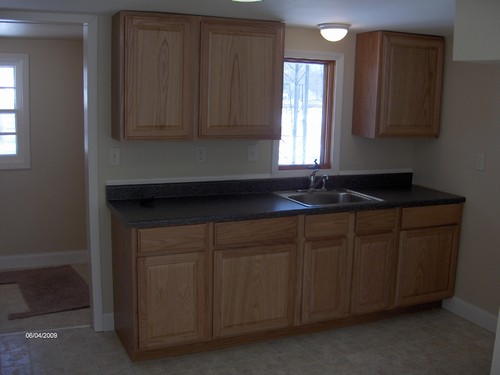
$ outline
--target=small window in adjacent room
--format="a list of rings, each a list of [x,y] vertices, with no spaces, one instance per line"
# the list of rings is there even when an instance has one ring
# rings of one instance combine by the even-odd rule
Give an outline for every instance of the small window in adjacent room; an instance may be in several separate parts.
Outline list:
[[[29,107],[29,59],[27,54],[20,54],[0,53],[0,169],[23,169],[30,168]]]
[[[273,174],[294,174],[293,171],[303,171],[311,168],[316,160],[322,170],[333,172],[338,162],[332,155],[337,154],[334,141],[335,137],[334,124],[341,119],[336,112],[339,111],[337,100],[341,86],[338,83],[339,68],[343,69],[343,56],[339,54],[321,54],[301,53],[297,52],[285,58],[283,86],[282,121],[282,131],[281,140],[274,143],[273,158]]]

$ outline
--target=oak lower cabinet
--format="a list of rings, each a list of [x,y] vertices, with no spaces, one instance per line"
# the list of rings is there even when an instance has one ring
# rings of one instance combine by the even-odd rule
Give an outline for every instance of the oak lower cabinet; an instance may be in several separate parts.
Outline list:
[[[353,273],[351,293],[351,314],[357,315],[387,310],[393,307],[396,270],[395,234],[398,220],[398,209],[393,209],[356,212],[356,221],[353,263]]]
[[[352,265],[351,237],[350,230],[352,221],[355,213],[338,213],[334,214],[328,214],[305,216],[305,238],[303,268],[302,300],[301,323],[305,324],[344,317],[349,314],[349,308]]]
[[[253,341],[321,330],[369,320],[405,311],[419,305],[436,302],[453,295],[462,204],[441,205],[316,214],[152,228],[129,228],[114,214],[112,218],[114,310],[115,330],[132,360],[149,359],[225,347]]]
[[[398,275],[396,297],[397,306],[406,306],[441,300],[452,296],[454,289],[460,225],[462,208],[461,204],[405,208],[402,211],[399,253]]]
[[[138,311],[139,349],[146,349],[158,348],[181,343],[201,341],[207,339],[207,321],[208,315],[206,311],[206,277],[207,255],[201,251],[193,253],[151,256],[138,259]]]
[[[267,219],[222,223],[215,223],[214,280],[214,291],[213,338],[234,336],[293,326],[295,299],[295,283],[297,244],[297,217],[287,218]]]
[[[203,224],[158,228],[128,228],[114,215],[112,219],[114,309],[115,329],[130,357],[134,359],[149,351],[203,342],[209,339],[211,317],[209,295],[209,263],[208,254],[209,224]]]

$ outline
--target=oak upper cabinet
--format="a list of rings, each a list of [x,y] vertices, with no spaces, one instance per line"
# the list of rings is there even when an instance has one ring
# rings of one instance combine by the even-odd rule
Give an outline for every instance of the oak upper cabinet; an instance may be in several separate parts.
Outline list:
[[[376,32],[361,33],[357,36],[353,108],[352,134],[371,138],[380,137],[436,137],[439,133],[443,73],[444,51],[444,37],[378,31]]]
[[[199,137],[204,138],[235,138],[280,139],[281,131],[281,116],[284,51],[284,25],[276,22],[216,19],[204,19],[201,23],[201,56]]]
[[[215,252],[214,250],[213,338],[234,336],[292,326],[294,317],[297,240],[297,217],[288,217],[221,223],[215,223],[214,232]]]
[[[196,18],[187,16],[158,13],[134,12],[121,11],[113,17],[112,81],[112,136],[119,140],[146,139],[192,139],[196,119],[198,78],[198,24]]]
[[[398,209],[386,209],[382,210],[356,212],[356,218],[353,267],[353,274],[351,294],[351,314],[356,315],[387,310],[393,307],[396,270],[397,266],[395,248],[395,233],[397,229],[398,215]]]
[[[207,340],[209,329],[208,323],[210,316],[208,312],[208,261],[206,247],[208,225],[202,224],[176,227],[138,229],[137,285],[138,305],[138,344],[140,350],[163,348],[177,344],[197,342]]]
[[[344,317],[349,314],[349,308],[352,266],[352,245],[350,233],[351,223],[354,218],[354,213],[335,213],[333,214],[312,215],[305,217],[305,236],[302,293],[302,301],[301,322],[304,324]]]
[[[440,300],[453,296],[455,278],[462,204],[452,204],[422,207],[403,208],[402,213],[399,252],[399,259],[397,283],[396,300],[398,306],[404,306]]]

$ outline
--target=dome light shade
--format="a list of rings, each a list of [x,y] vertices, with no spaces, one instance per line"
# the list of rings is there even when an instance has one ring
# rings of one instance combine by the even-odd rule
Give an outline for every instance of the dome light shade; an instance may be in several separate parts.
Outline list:
[[[345,37],[351,25],[343,23],[322,23],[317,25],[320,30],[321,35],[327,40],[333,42],[339,41]]]

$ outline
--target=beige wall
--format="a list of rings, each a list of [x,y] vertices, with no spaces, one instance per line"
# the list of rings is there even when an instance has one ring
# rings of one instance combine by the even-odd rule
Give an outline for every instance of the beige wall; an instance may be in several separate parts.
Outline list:
[[[31,141],[31,170],[0,170],[0,194],[1,198],[0,221],[0,256],[81,250],[87,249],[83,141],[82,67],[83,57],[83,47],[80,41],[0,39],[0,52],[28,53],[30,60],[30,119]]]
[[[493,61],[500,62],[500,47],[498,42],[500,37],[500,24],[497,17],[500,13],[500,2],[493,0],[456,0],[455,5],[454,40],[455,41],[453,54],[454,60],[461,61]]]
[[[500,128],[500,66],[452,61],[451,39],[448,43],[444,88],[441,133],[440,137],[432,141],[415,142],[414,182],[465,196],[467,200],[464,211],[457,276],[456,297],[496,315],[500,302]],[[475,170],[477,153],[484,153],[486,157],[486,168],[484,172]]]

